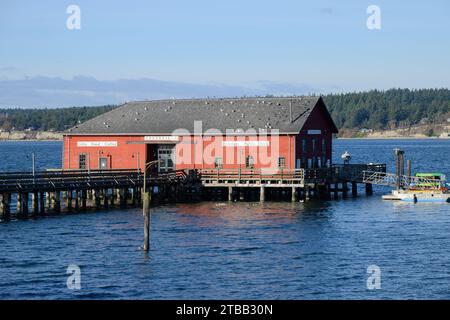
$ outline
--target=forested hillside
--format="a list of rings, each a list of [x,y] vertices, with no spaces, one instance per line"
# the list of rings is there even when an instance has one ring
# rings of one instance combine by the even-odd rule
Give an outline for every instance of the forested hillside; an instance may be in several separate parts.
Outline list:
[[[379,130],[401,128],[422,123],[444,123],[450,116],[450,89],[422,89],[418,90],[400,89],[393,89],[385,91],[374,90],[366,92],[325,95],[324,99],[339,129],[348,129],[357,130],[362,128]],[[47,131],[51,130],[62,131],[116,107],[112,105],[96,107],[78,107],[54,109],[0,109],[0,129],[4,131],[29,129]]]
[[[25,130],[27,129],[45,131],[63,131],[78,124],[115,108],[112,104],[107,106],[91,107],[77,107],[53,109],[0,109],[0,127],[3,131],[18,130]]]
[[[423,122],[434,123],[432,122],[441,123],[450,117],[450,89],[422,89],[418,90],[400,89],[392,89],[385,91],[380,91],[376,90],[359,93],[351,93],[331,95],[324,96],[324,99],[338,127],[338,128],[357,129],[363,128],[380,130],[381,129],[392,129],[400,127],[405,127]]]

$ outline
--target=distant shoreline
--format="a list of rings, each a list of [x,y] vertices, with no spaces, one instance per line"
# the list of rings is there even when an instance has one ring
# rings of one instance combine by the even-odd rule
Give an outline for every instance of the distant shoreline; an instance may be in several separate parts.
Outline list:
[[[63,136],[63,132],[43,131],[13,131],[9,132],[5,131],[0,133],[0,141],[62,141]]]
[[[37,131],[13,131],[11,132],[0,132],[0,141],[10,141],[14,142],[25,141],[62,141],[64,132]],[[434,140],[446,140],[450,139],[450,137],[439,137],[435,136],[431,137],[417,135],[415,136],[385,136],[379,135],[381,136],[355,137],[338,137],[335,139],[342,140],[394,140],[398,139],[413,140],[427,140],[425,139]]]

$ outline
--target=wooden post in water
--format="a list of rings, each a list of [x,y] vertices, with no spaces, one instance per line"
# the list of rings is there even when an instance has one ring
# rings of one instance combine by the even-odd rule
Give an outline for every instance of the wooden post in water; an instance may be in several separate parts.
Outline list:
[[[104,209],[106,209],[107,210],[109,206],[108,197],[108,190],[106,189],[104,190],[103,191],[103,205]]]
[[[296,187],[292,187],[291,192],[291,202],[296,202],[297,192]]]
[[[87,208],[86,202],[87,200],[87,190],[81,190],[80,194],[81,198],[81,208],[84,212]]]
[[[36,191],[32,193],[32,213],[33,215],[37,215],[39,212],[39,193]]]
[[[52,205],[51,194],[50,192],[45,192],[45,207],[47,212],[48,212],[52,209]]]
[[[347,198],[347,194],[348,190],[347,182],[343,182],[342,185],[342,190],[343,198]]]
[[[409,188],[411,177],[411,161],[409,158],[407,161],[407,180],[408,188]]]
[[[72,211],[72,190],[70,190],[63,193],[66,195],[66,203],[67,211],[70,212]]]
[[[303,199],[304,201],[308,201],[310,198],[310,190],[309,186],[305,186],[304,189],[303,195]]]
[[[23,207],[22,199],[22,195],[19,191],[17,194],[16,207],[16,213],[17,215],[21,215],[22,213],[22,205]]]
[[[101,207],[101,202],[100,191],[99,189],[95,189],[94,192],[95,208],[97,210],[99,210]]]
[[[75,192],[75,211],[77,211],[78,213],[80,206],[80,197],[79,195],[81,191],[77,190]]]
[[[120,202],[120,208],[126,208],[126,193],[125,188],[120,188],[119,192]]]
[[[229,186],[228,189],[228,201],[233,201],[233,187]]]
[[[352,197],[357,197],[357,184],[356,182],[352,182]]]
[[[143,205],[144,225],[144,239],[143,250],[147,252],[149,251],[150,243],[150,208],[151,196],[151,192],[147,191],[143,193]]]
[[[365,191],[367,196],[371,196],[373,193],[373,188],[372,184],[368,183],[366,183],[365,186]]]
[[[10,218],[10,210],[11,194],[9,193],[3,193],[2,196],[1,207],[0,214],[0,218],[2,218],[4,220],[9,220]]]
[[[60,213],[61,209],[60,195],[60,191],[56,191],[55,193],[54,191],[54,209],[56,213]]]
[[[44,215],[45,213],[45,195],[46,193],[42,191],[39,194],[39,208],[40,206],[39,211],[40,215]]]
[[[338,187],[338,183],[335,183],[334,186],[334,199],[338,199],[338,189],[339,189]]]
[[[264,202],[265,200],[265,186],[261,186],[260,189],[260,202]],[[229,187],[230,189],[232,188],[230,187]]]
[[[113,188],[111,190],[110,206],[110,207],[114,207],[115,203],[115,199],[117,196],[117,189]]]

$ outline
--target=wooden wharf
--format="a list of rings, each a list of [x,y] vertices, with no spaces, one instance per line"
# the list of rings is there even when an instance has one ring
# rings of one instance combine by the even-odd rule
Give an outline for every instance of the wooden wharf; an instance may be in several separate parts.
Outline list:
[[[343,164],[326,168],[296,169],[292,170],[213,169],[180,170],[158,173],[154,170],[146,176],[147,189],[151,194],[151,203],[176,202],[188,202],[205,200],[226,201],[247,200],[251,201],[280,200],[303,201],[313,198],[338,198],[339,191],[345,199],[350,191],[353,197],[357,196],[357,184],[365,184],[366,195],[372,194],[372,183],[377,183],[367,179],[367,172],[382,174],[386,172],[386,164]],[[0,220],[9,220],[13,214],[18,218],[24,218],[64,212],[77,212],[95,209],[100,210],[115,208],[124,208],[142,205],[142,190],[144,182],[144,174],[139,169],[113,169],[109,170],[52,170],[32,172],[0,172]]]

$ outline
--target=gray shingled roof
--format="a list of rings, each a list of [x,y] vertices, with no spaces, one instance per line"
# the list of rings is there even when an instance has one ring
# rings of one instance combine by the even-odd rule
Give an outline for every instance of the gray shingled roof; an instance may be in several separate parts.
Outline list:
[[[280,133],[292,133],[300,131],[313,108],[319,103],[320,97],[294,97],[290,98],[249,98],[227,99],[189,99],[130,102],[111,111],[69,129],[68,134],[171,134],[175,129],[183,128],[194,132],[194,121],[202,121],[203,131],[213,128],[225,133],[227,129],[246,129],[265,130],[278,129]]]

